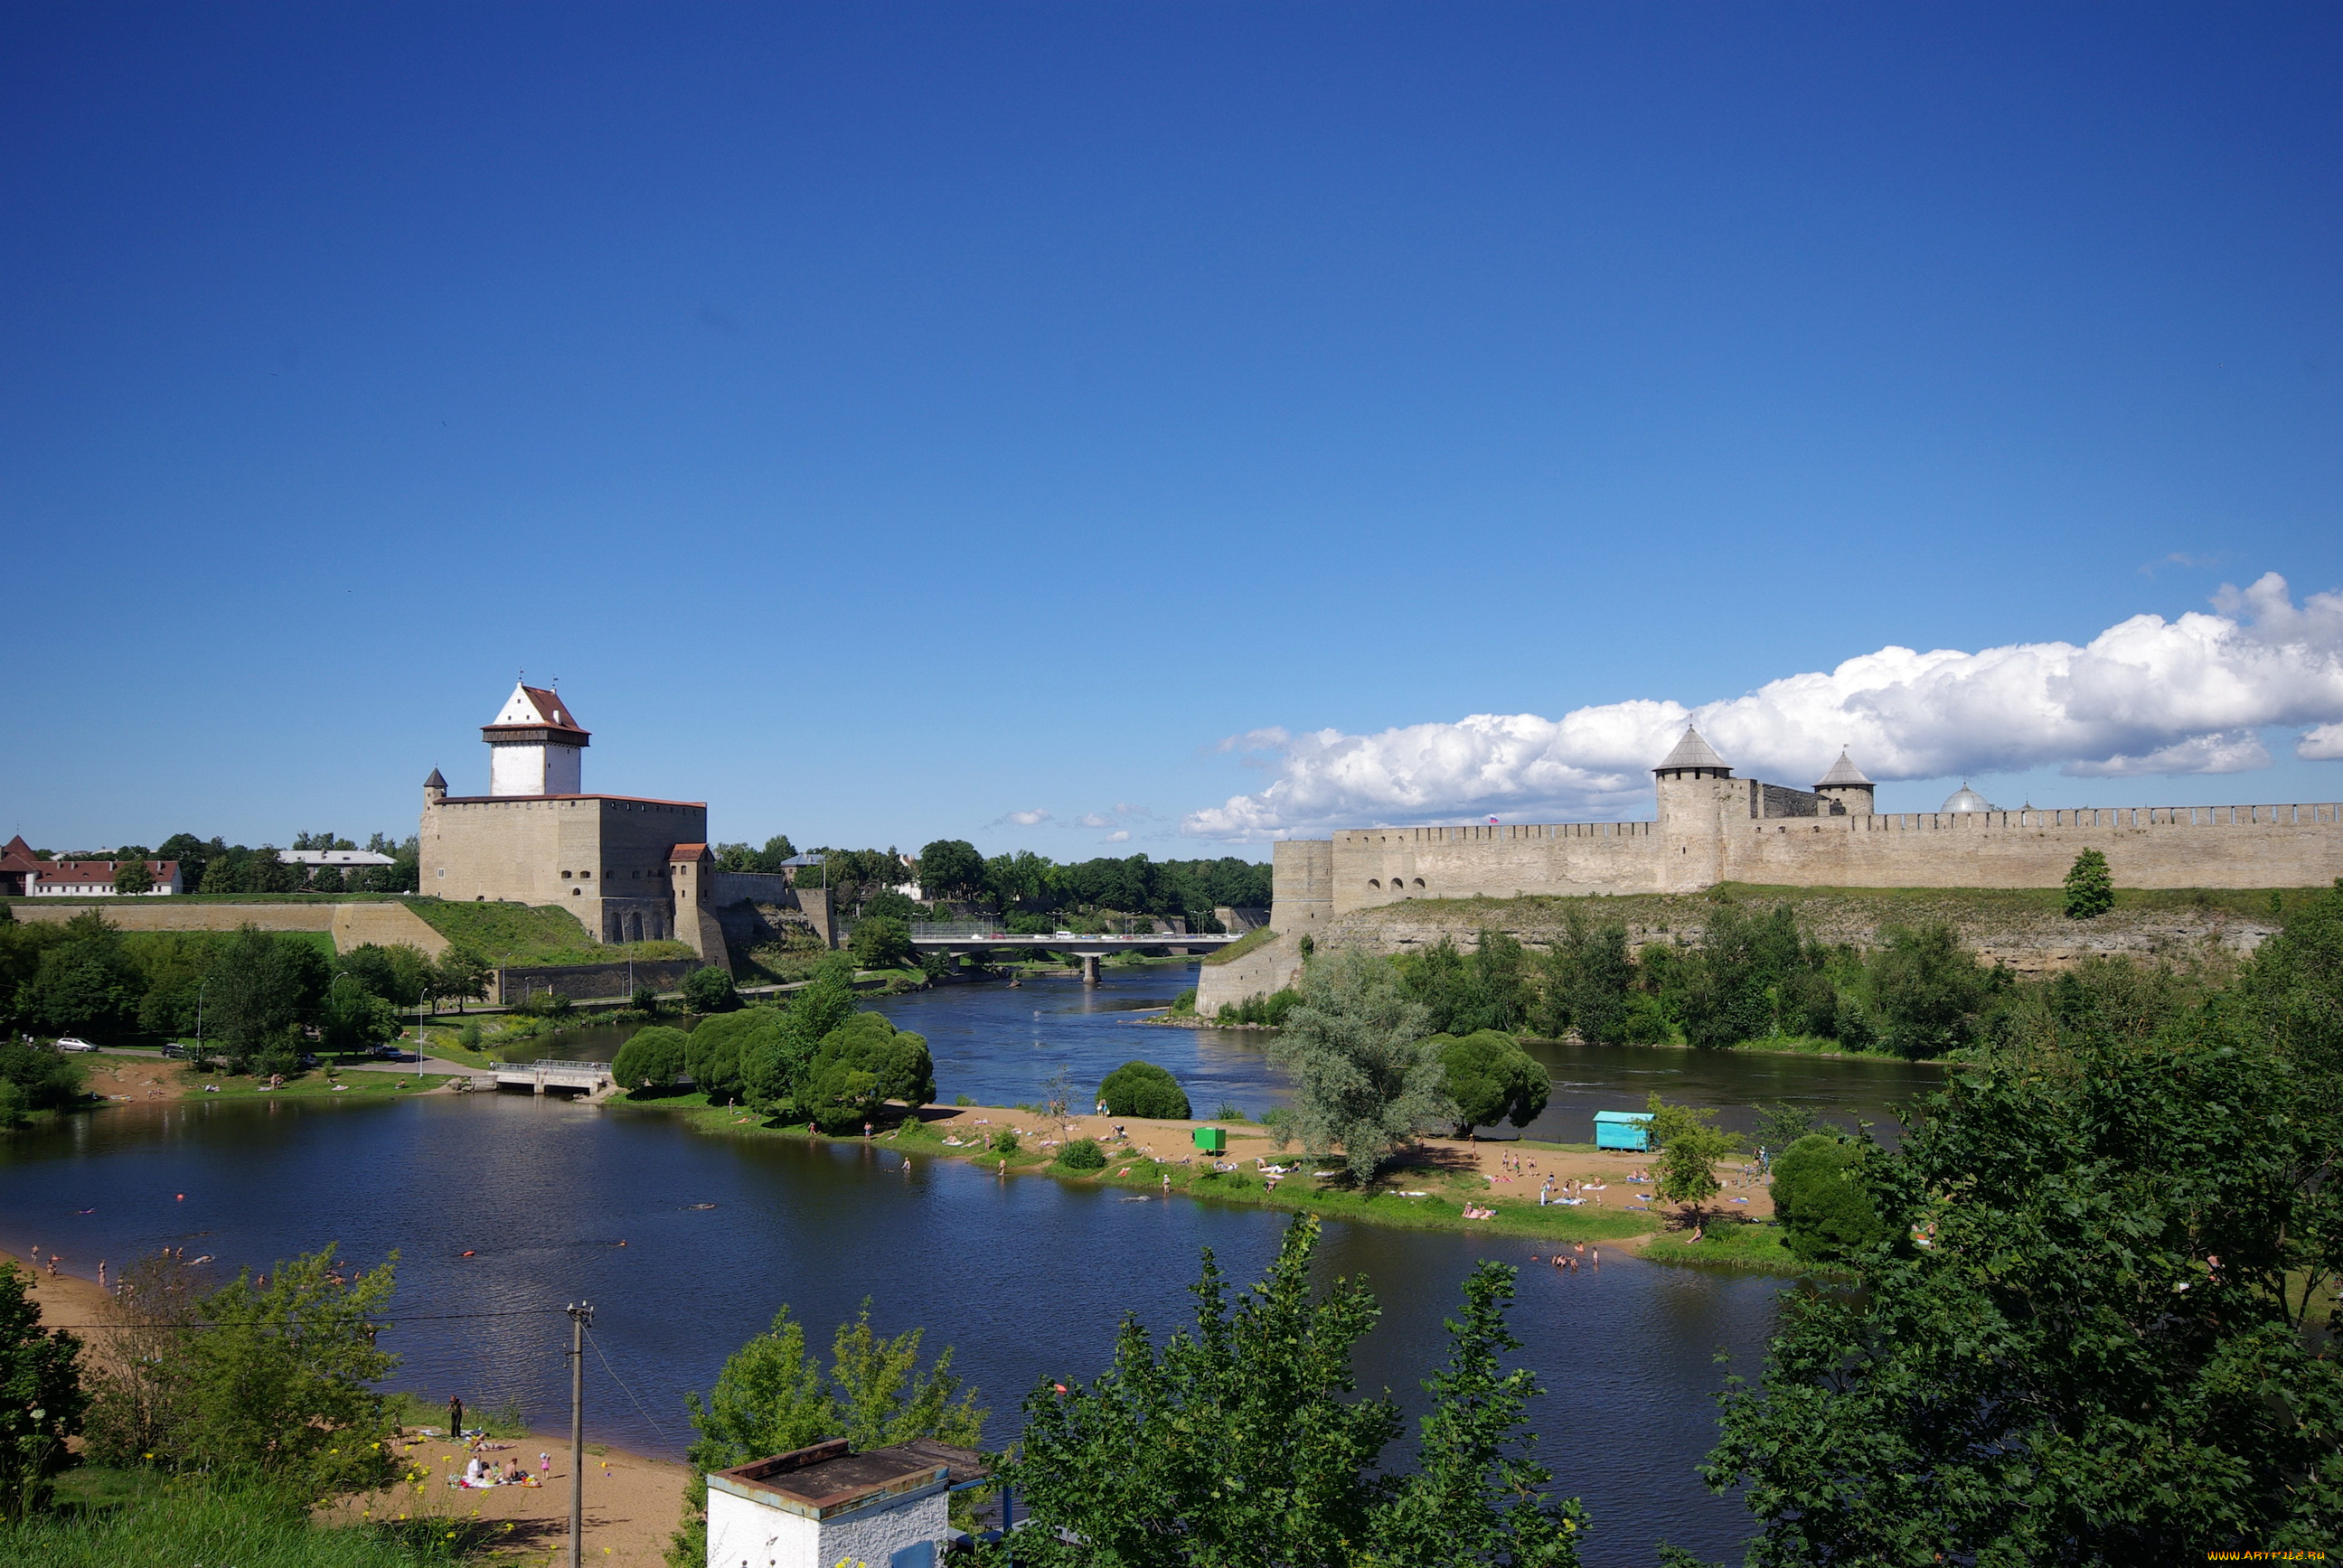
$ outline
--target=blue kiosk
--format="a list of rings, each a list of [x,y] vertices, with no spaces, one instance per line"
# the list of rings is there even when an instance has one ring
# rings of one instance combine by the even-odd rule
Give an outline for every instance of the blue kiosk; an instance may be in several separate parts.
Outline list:
[[[1596,1148],[1642,1151],[1649,1149],[1649,1125],[1654,1116],[1648,1111],[1606,1111],[1594,1113]]]

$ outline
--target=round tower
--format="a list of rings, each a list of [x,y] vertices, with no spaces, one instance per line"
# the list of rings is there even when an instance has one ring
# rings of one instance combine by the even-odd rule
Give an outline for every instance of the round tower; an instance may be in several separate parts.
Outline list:
[[[1676,746],[1654,769],[1658,833],[1663,842],[1662,890],[1699,890],[1723,879],[1725,824],[1732,815],[1749,816],[1745,784],[1734,780],[1733,770],[1695,729],[1689,726]]]
[[[1815,792],[1835,804],[1846,814],[1865,816],[1875,814],[1875,784],[1852,761],[1847,750],[1843,749],[1838,759],[1815,786]]]

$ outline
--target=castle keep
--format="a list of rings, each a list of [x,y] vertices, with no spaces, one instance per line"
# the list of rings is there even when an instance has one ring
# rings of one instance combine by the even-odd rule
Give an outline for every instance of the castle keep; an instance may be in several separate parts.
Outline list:
[[[425,782],[419,840],[421,892],[447,899],[561,905],[578,916],[589,936],[605,942],[668,939],[682,940],[709,962],[725,963],[724,940],[715,916],[714,862],[708,845],[705,802],[582,793],[581,756],[591,739],[556,691],[518,684],[495,720],[480,732],[491,749],[490,794],[453,797],[437,768]]]
[[[2247,888],[2315,885],[2343,876],[2343,807],[2334,804],[2002,810],[1965,787],[1937,813],[1876,813],[1873,784],[1845,754],[1810,790],[1743,779],[1691,729],[1655,769],[1656,819],[1638,822],[1342,829],[1329,839],[1282,841],[1275,846],[1273,929],[1289,939],[1348,911],[1411,899],[1691,892],[1725,881],[1818,887],[2040,888],[2058,885],[2078,851],[2092,847],[2107,854],[2117,885],[2137,888]]]

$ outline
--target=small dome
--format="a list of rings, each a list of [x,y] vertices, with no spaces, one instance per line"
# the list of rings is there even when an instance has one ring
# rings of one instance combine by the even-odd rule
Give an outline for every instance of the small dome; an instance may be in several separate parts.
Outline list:
[[[1999,809],[1965,781],[1964,785],[1944,803],[1941,811],[1946,813],[1995,811]]]

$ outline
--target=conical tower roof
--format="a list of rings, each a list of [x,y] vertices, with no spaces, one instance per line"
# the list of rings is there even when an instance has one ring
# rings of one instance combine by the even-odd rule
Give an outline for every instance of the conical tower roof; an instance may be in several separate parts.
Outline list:
[[[1815,787],[1818,789],[1837,786],[1874,786],[1874,781],[1870,779],[1853,763],[1847,751],[1844,748],[1837,760]]]
[[[424,782],[425,788],[444,790],[447,787],[445,779],[436,766]]]
[[[1683,737],[1664,759],[1653,770],[1656,773],[1680,770],[1708,769],[1729,774],[1730,767],[1698,733],[1696,729],[1688,726]]]

